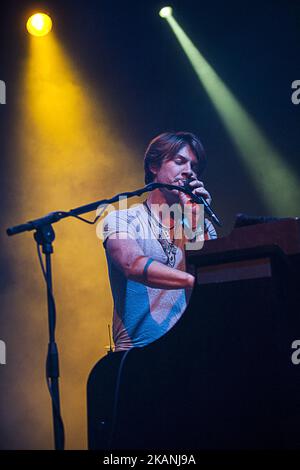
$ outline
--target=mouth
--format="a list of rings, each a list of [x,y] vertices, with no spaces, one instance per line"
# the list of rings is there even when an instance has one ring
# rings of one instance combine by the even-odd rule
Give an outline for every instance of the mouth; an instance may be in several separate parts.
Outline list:
[[[186,181],[187,180],[180,179],[176,180],[178,179],[174,180],[175,185],[180,186],[184,186],[184,185]]]

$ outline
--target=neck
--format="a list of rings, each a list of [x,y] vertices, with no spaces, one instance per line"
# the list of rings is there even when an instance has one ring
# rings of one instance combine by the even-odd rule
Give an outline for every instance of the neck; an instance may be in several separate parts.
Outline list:
[[[165,204],[171,207],[174,203],[178,203],[178,196],[167,192],[165,189],[154,189],[148,196],[146,201],[148,206],[155,215],[160,219],[162,224],[167,225],[174,222],[173,213],[171,213],[171,221],[168,215],[164,221],[161,216],[161,212],[159,210],[159,205]]]

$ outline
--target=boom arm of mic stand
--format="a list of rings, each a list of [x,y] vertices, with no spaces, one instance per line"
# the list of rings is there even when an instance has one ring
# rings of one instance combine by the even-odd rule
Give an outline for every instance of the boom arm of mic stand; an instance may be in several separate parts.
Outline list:
[[[206,212],[209,217],[213,219],[218,226],[221,226],[221,223],[203,197],[194,195],[191,190],[184,187],[162,183],[150,183],[144,187],[131,192],[123,192],[109,199],[104,199],[82,206],[80,206],[67,212],[65,211],[60,211],[52,212],[43,217],[18,225],[11,227],[7,229],[7,235],[11,236],[17,234],[38,229],[40,227],[47,224],[47,225],[55,223],[64,218],[80,215],[96,210],[100,205],[113,203],[118,201],[122,196],[129,197],[139,196],[146,192],[152,191],[158,188],[166,188],[172,190],[178,190],[184,192],[190,196],[193,201],[199,204],[203,204]]]

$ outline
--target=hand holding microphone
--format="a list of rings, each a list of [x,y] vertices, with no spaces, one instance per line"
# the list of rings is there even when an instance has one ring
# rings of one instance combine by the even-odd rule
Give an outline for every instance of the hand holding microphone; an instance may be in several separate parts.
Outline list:
[[[180,191],[180,198],[183,204],[186,204],[190,202],[197,204],[203,204],[205,212],[210,219],[220,227],[223,226],[222,225],[215,213],[212,210],[210,206],[212,199],[208,191],[204,188],[204,184],[200,181],[193,178],[187,178],[189,179],[183,180],[183,184],[184,188],[190,191],[190,194],[188,195]]]
[[[184,188],[189,190],[193,192],[193,196],[203,197],[208,205],[210,205],[212,200],[210,193],[205,189],[204,184],[203,182],[196,179],[197,178],[190,177],[190,178],[183,180],[183,184]],[[193,200],[192,196],[189,196],[184,193],[180,193],[185,195],[192,202],[196,203],[199,201],[193,201]]]

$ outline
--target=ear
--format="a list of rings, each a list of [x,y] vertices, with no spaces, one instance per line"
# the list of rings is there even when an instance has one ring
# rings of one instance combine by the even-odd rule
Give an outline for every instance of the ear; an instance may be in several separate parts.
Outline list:
[[[158,169],[159,169],[157,165],[153,164],[152,163],[149,167],[150,170],[153,175],[156,175],[158,171]]]

